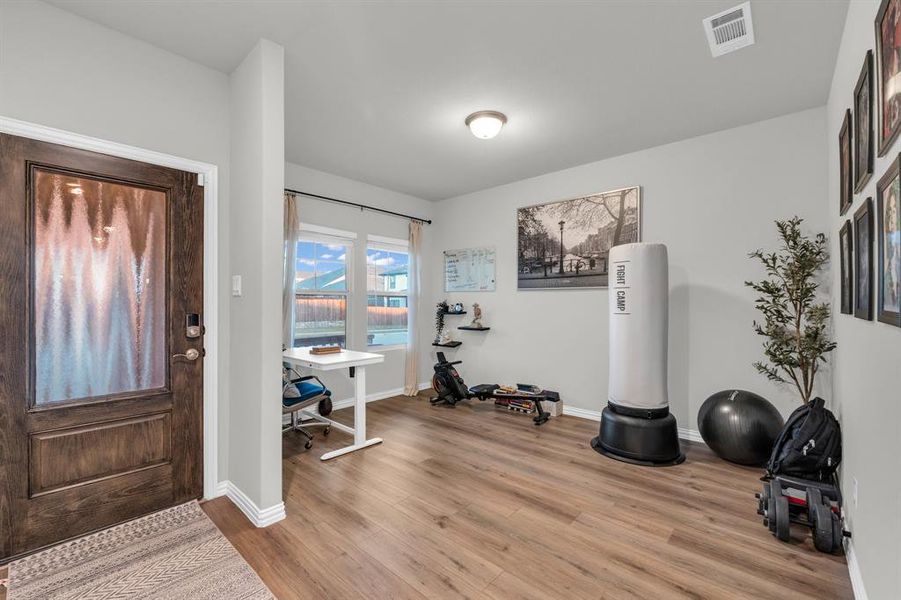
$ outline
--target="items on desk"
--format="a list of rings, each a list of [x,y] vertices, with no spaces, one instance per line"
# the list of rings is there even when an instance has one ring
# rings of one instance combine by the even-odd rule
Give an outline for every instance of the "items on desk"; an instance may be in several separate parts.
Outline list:
[[[331,345],[327,346],[317,346],[311,348],[310,353],[316,355],[322,355],[339,353],[343,350],[340,346],[336,345]]]

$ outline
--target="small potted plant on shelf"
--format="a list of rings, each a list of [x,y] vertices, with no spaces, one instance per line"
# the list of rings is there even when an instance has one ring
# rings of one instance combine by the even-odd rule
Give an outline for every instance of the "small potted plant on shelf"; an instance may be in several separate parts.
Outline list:
[[[766,360],[753,363],[756,370],[770,380],[795,386],[804,405],[809,402],[813,393],[815,378],[828,353],[835,349],[836,344],[831,338],[828,329],[830,306],[828,302],[817,302],[818,275],[829,259],[825,234],[819,233],[812,238],[801,233],[800,226],[803,220],[796,216],[792,219],[775,222],[783,245],[778,251],[769,253],[759,249],[749,254],[764,266],[768,278],[757,282],[746,281],[745,285],[759,293],[755,306],[763,315],[762,322],[753,321],[754,332],[764,338],[763,347]]]

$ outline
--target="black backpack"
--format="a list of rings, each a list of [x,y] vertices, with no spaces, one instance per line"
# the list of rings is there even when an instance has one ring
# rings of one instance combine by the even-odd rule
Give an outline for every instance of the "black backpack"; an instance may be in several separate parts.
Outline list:
[[[781,474],[824,481],[832,477],[841,460],[841,435],[840,426],[832,412],[825,408],[825,401],[818,397],[791,413],[775,443],[766,468],[769,477]]]

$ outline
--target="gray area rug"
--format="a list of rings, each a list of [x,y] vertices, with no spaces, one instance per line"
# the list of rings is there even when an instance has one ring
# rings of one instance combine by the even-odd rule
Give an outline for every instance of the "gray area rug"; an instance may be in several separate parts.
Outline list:
[[[271,599],[275,597],[195,501],[153,514],[43,551],[10,564],[7,600],[52,600],[141,598],[146,599]]]

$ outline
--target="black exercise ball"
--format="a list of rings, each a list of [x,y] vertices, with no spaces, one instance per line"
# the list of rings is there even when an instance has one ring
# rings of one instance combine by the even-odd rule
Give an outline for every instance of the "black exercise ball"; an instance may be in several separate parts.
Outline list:
[[[704,402],[698,414],[698,423],[700,434],[709,447],[720,457],[728,461],[744,465],[761,466],[768,460],[777,437],[782,429],[784,421],[780,413],[769,401],[754,393],[742,390],[726,390],[715,393]]]

